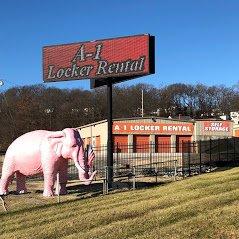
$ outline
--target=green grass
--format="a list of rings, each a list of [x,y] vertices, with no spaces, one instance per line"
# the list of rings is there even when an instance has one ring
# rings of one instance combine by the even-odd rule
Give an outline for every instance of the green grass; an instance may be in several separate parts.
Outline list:
[[[71,195],[64,198],[65,202],[58,204],[55,203],[55,199],[42,199],[42,195],[38,195],[34,198],[31,194],[18,197],[14,196],[8,196],[12,206],[12,210],[7,214],[1,212],[0,231],[0,238],[93,238],[91,239],[110,238],[116,239],[135,238],[139,239],[146,238],[158,238],[162,239],[173,238],[217,238],[239,238],[239,168],[235,168],[228,170],[194,177],[157,187],[133,191],[130,191],[91,198],[87,199],[75,200],[75,195]],[[34,207],[29,208],[29,203],[34,204]]]

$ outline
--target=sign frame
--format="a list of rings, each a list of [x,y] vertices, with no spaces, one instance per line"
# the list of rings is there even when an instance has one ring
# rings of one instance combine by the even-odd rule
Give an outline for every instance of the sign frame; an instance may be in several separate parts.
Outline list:
[[[92,89],[106,85],[108,81],[111,81],[112,84],[120,83],[121,82],[134,79],[155,73],[155,36],[151,36],[150,34],[146,34],[149,36],[149,47],[148,49],[149,53],[148,58],[149,56],[149,72],[150,73],[146,74],[131,76],[111,77],[99,79],[90,79],[90,88]],[[135,35],[138,36],[142,36],[140,35]],[[129,35],[128,37],[130,37]]]

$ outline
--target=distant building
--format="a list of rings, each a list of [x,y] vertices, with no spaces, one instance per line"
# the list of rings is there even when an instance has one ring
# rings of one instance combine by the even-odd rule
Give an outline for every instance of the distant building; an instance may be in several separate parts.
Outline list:
[[[234,122],[233,131],[233,136],[235,137],[239,137],[239,112],[230,112],[230,117],[233,122]]]
[[[239,112],[230,112],[230,117],[233,122],[238,125],[239,123]]]
[[[227,115],[222,115],[218,117],[221,119],[224,120],[229,120],[231,118]]]

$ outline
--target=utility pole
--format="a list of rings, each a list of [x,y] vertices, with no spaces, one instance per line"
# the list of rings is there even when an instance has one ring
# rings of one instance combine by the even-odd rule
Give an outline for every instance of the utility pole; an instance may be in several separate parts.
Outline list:
[[[144,93],[142,88],[141,95],[141,116],[144,117]]]

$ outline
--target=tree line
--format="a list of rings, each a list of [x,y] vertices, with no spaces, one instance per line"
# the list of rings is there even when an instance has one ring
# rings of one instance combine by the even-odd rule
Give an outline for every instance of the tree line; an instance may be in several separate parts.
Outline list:
[[[0,150],[4,150],[15,138],[26,132],[39,129],[52,130],[60,130],[67,127],[76,127],[105,119],[107,116],[107,107],[106,90],[104,87],[93,90],[48,88],[42,85],[35,85],[33,86],[14,87],[0,93],[0,121],[1,125],[0,130]],[[239,92],[235,89],[222,86],[208,86],[200,84],[195,85],[183,84],[174,84],[158,88],[147,84],[139,84],[131,86],[114,86],[113,91],[113,118],[137,117],[141,116],[141,99],[143,90],[144,102],[144,116],[176,117],[180,115],[189,116],[192,118],[206,118],[217,117],[223,114],[229,114],[230,111],[239,111]]]

